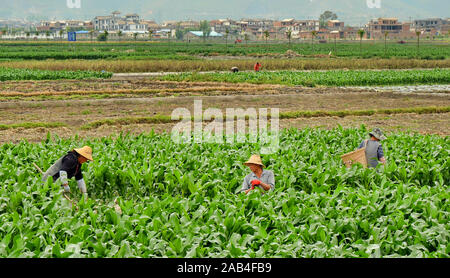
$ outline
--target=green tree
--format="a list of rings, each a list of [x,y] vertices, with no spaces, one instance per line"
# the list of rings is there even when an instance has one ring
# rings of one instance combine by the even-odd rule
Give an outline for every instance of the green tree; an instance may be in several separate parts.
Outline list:
[[[100,34],[97,38],[98,41],[102,41],[106,42],[108,39],[109,34],[108,31],[105,30],[104,33]]]
[[[270,37],[270,34],[268,30],[267,30],[265,32],[264,30],[264,35],[266,42],[266,46],[268,42],[268,38]]]
[[[93,40],[93,39],[95,31],[94,30],[90,30],[89,33],[90,39],[92,44]]]
[[[419,53],[420,49],[420,39],[421,31],[416,31],[417,41],[417,57],[419,57],[420,51]]]
[[[244,39],[246,43],[246,45],[248,45],[249,37],[249,36],[246,32],[244,35]]]
[[[153,40],[152,39],[154,31],[150,29],[148,30],[149,34],[149,40]]]
[[[178,23],[176,28],[175,35],[175,36],[177,40],[183,40],[184,36],[184,33],[182,29],[181,30],[181,26],[180,23]]]
[[[45,34],[47,40],[47,42],[50,36],[50,31],[46,31]]]
[[[365,32],[364,29],[360,29],[359,31],[358,29],[358,34],[360,38],[360,55],[362,58],[362,40],[364,36]]]
[[[211,28],[207,20],[205,20],[200,22],[200,30],[202,31],[203,37],[204,42],[206,42],[206,38],[209,37],[209,36],[211,32]]]
[[[312,51],[314,54],[314,40],[318,33],[318,32],[314,30],[315,31],[311,31],[312,46]]]
[[[228,37],[230,33],[230,32],[229,28],[226,28],[225,33],[226,44],[226,48],[228,48]]]
[[[289,49],[291,45],[292,32],[290,29],[286,31],[286,36],[289,42]]]
[[[64,34],[64,30],[62,28],[59,32],[59,36],[62,43],[62,39]]]
[[[319,19],[321,28],[325,28],[328,21],[330,20],[334,20],[338,19],[338,16],[334,13],[331,11],[326,11],[320,15]]]
[[[119,41],[121,41],[121,38],[123,35],[122,29],[121,31],[120,29],[118,33]]]
[[[387,56],[387,38],[389,34],[388,30],[387,32],[386,30],[384,34],[385,49],[385,56]]]

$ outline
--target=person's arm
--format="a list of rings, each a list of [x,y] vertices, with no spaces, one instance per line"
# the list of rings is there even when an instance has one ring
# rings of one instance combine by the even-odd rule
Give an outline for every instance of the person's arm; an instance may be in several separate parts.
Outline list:
[[[380,163],[385,164],[386,164],[386,159],[385,159],[383,150],[382,145],[380,145],[377,150],[377,155],[380,162]]]
[[[364,140],[363,143],[362,141],[358,148],[359,149],[363,148],[364,146],[364,142],[365,144]]]
[[[247,175],[244,179],[242,186],[242,192],[244,192],[246,194],[252,190],[250,186],[249,185],[249,180]]]
[[[268,172],[270,173],[268,178],[268,182],[266,183],[261,182],[261,187],[266,191],[270,191],[268,190],[274,189],[275,183],[274,175],[273,172]]]

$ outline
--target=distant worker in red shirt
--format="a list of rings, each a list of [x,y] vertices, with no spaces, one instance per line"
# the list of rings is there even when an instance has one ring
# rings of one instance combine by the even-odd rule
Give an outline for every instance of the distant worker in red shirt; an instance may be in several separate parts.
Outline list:
[[[258,72],[261,70],[262,65],[258,62],[257,62],[254,67],[254,69],[257,73]]]

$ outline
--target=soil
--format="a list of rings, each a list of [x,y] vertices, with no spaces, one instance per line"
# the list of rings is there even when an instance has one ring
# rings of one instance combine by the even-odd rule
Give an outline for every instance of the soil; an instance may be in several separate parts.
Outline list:
[[[44,81],[0,82],[0,96],[10,93],[34,94],[34,97],[18,96],[10,99],[0,98],[0,124],[10,124],[34,122],[54,123],[62,122],[67,127],[51,128],[20,128],[0,130],[0,143],[17,142],[23,139],[34,142],[44,140],[49,132],[64,138],[78,135],[82,137],[100,137],[113,135],[122,132],[140,133],[154,130],[158,132],[170,131],[175,124],[136,124],[120,126],[103,126],[85,131],[81,127],[94,121],[132,117],[148,117],[156,115],[171,115],[176,108],[186,108],[193,116],[194,100],[202,100],[202,110],[213,108],[220,109],[224,115],[227,108],[256,108],[279,108],[280,112],[299,111],[332,111],[427,107],[431,106],[446,107],[450,106],[450,94],[446,91],[442,93],[405,93],[393,91],[378,92],[369,88],[313,88],[239,84],[213,83],[157,82],[146,79],[125,78],[120,80],[80,81]],[[280,128],[299,128],[312,127],[333,128],[339,125],[346,127],[359,127],[362,123],[370,128],[376,126],[388,132],[409,131],[446,136],[450,135],[450,113],[442,114],[407,114],[363,116],[305,118],[280,120]],[[113,98],[97,98],[90,95],[82,95],[75,98],[56,94],[67,92],[97,90],[110,91],[112,95],[123,90],[150,90],[157,90],[159,93],[145,94],[140,93],[118,94]]]

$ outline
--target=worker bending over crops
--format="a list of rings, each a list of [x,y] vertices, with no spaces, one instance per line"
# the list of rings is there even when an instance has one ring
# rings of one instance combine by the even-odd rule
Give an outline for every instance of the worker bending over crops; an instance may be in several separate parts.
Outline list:
[[[73,176],[76,179],[79,189],[83,195],[87,198],[87,190],[85,182],[82,173],[81,166],[88,161],[93,161],[92,154],[92,148],[88,146],[83,146],[85,147],[79,149],[75,149],[69,152],[64,156],[62,157],[44,173],[43,177],[43,181],[47,181],[48,177],[53,177],[53,181],[60,180],[64,189],[64,193],[70,193],[69,181]]]
[[[369,133],[370,139],[363,141],[358,148],[359,149],[366,147],[365,151],[367,162],[369,168],[376,168],[379,163],[386,164],[386,161],[384,155],[383,149],[380,141],[387,139],[379,128],[374,128],[372,132]]]
[[[265,167],[262,162],[260,155],[252,155],[251,157],[244,165],[248,166],[252,172],[244,178],[242,189],[242,192],[248,193],[258,187],[263,189],[265,191],[273,190],[275,185],[275,181],[273,172],[268,170],[262,169]]]
[[[262,65],[258,62],[257,62],[254,67],[255,72],[259,72],[261,69]]]

